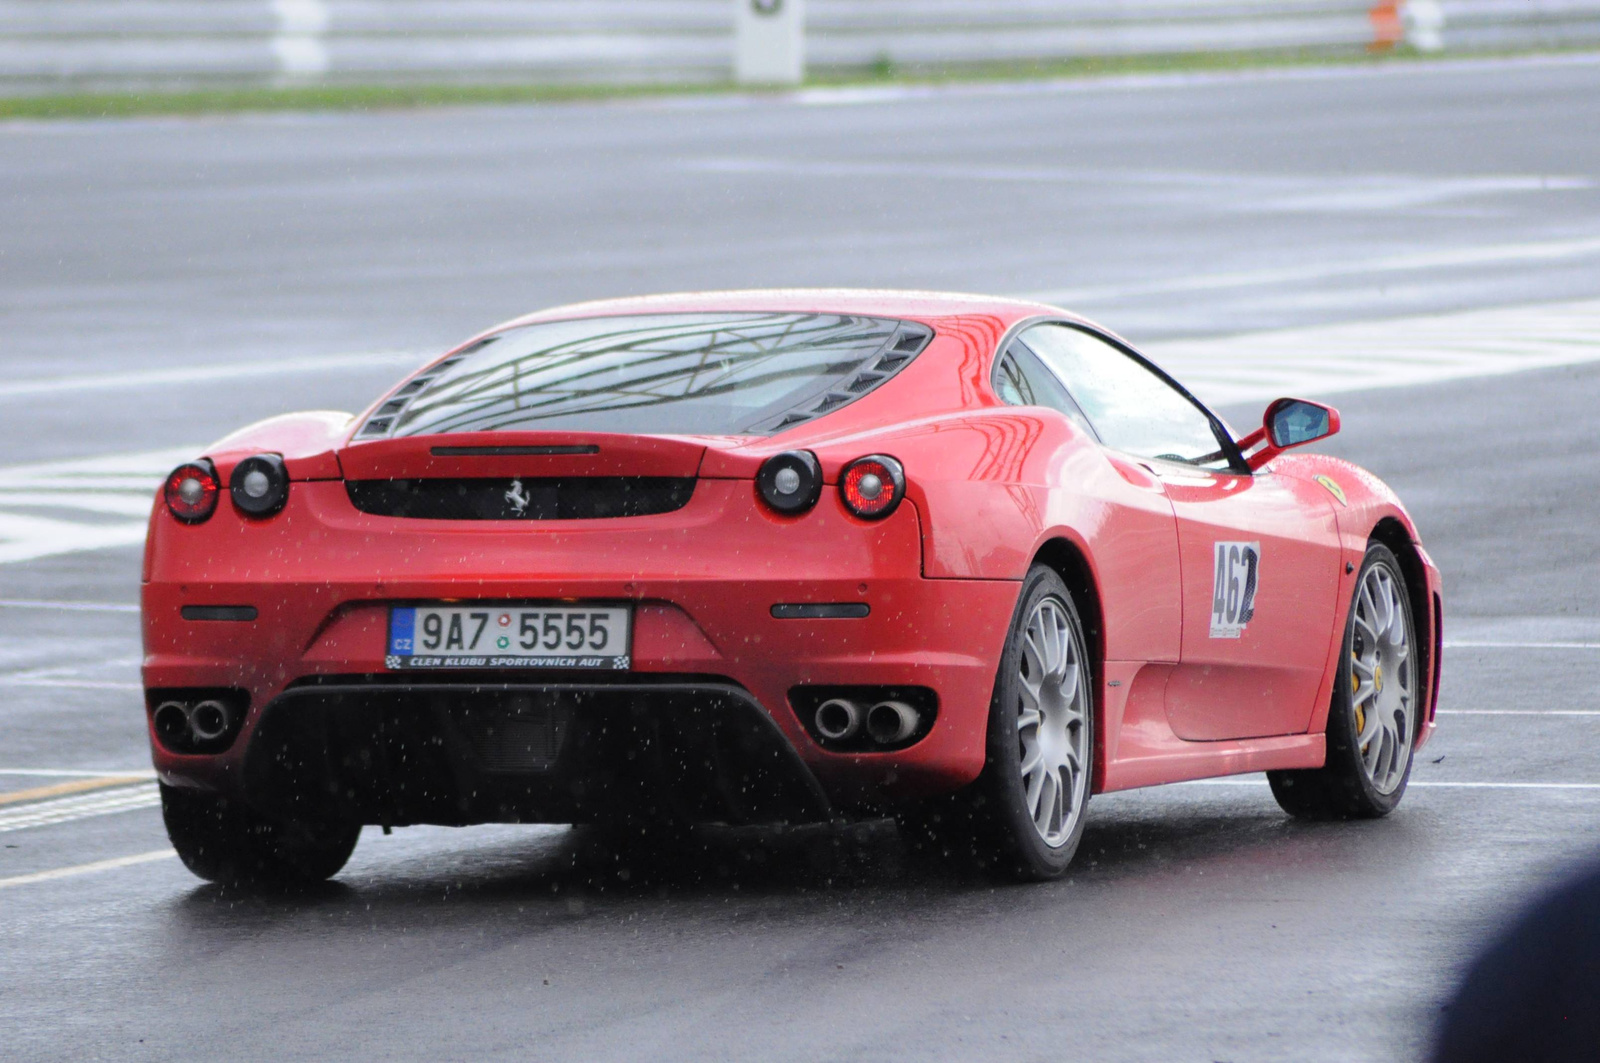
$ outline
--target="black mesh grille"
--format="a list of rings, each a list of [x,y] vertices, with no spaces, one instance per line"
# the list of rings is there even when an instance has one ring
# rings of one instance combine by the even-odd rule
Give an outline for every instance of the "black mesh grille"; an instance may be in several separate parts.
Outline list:
[[[514,698],[506,711],[488,711],[461,710],[457,715],[458,722],[468,734],[479,762],[487,769],[501,771],[533,771],[549,769],[558,758],[566,731],[567,715],[565,708],[547,704],[534,705],[530,696]]]
[[[642,516],[679,510],[689,502],[696,481],[693,477],[615,477],[411,479],[348,481],[345,487],[355,508],[367,514],[418,519],[457,520],[567,520]]]

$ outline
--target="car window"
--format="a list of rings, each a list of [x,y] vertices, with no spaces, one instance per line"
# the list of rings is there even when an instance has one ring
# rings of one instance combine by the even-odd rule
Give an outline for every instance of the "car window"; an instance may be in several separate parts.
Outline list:
[[[1230,451],[1225,450],[1208,413],[1146,365],[1123,350],[1078,328],[1046,323],[1026,330],[1019,338],[1059,377],[1106,445],[1136,456],[1178,462],[1222,470],[1232,468]]]
[[[993,377],[993,385],[997,395],[1007,404],[1020,406],[1031,405],[1053,408],[1063,413],[1091,437],[1095,435],[1093,427],[1077,404],[1055,376],[1042,365],[1034,354],[1020,344],[1013,343],[997,364]]]
[[[406,384],[376,411],[360,432],[362,438],[476,431],[565,429],[641,433],[767,434],[848,404],[903,368],[933,336],[931,330],[919,324],[856,315],[751,312],[625,316],[546,322],[508,329],[461,352]]]

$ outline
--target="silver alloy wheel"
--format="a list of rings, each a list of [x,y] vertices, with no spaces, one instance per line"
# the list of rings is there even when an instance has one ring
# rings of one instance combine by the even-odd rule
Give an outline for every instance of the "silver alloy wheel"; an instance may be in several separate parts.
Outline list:
[[[1061,846],[1072,836],[1087,797],[1088,734],[1087,715],[1089,708],[1086,670],[1077,636],[1063,602],[1049,595],[1036,604],[1027,620],[1019,666],[1020,682],[1017,727],[1026,810],[1042,840],[1051,847]]]
[[[1410,629],[1400,586],[1392,571],[1384,564],[1375,564],[1365,572],[1354,604],[1349,677],[1357,747],[1364,770],[1376,790],[1383,795],[1393,793],[1404,777],[1409,764],[1415,731],[1415,682]]]

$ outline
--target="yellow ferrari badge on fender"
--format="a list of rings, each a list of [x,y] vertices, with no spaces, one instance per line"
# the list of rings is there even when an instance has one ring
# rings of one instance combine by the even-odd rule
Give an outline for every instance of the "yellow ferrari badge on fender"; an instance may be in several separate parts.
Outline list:
[[[1341,486],[1329,476],[1322,474],[1314,475],[1314,480],[1328,490],[1339,502],[1343,506],[1348,506],[1347,498]]]

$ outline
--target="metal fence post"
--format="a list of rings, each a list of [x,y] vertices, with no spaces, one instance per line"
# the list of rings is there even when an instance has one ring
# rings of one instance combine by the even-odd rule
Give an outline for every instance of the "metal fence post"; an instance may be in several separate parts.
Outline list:
[[[804,42],[804,0],[735,0],[735,79],[742,84],[795,85],[803,82],[805,67]]]
[[[328,12],[323,0],[273,0],[272,7],[278,28],[270,43],[282,77],[294,79],[314,78],[326,73],[329,67],[329,59],[323,36],[328,26]]]

